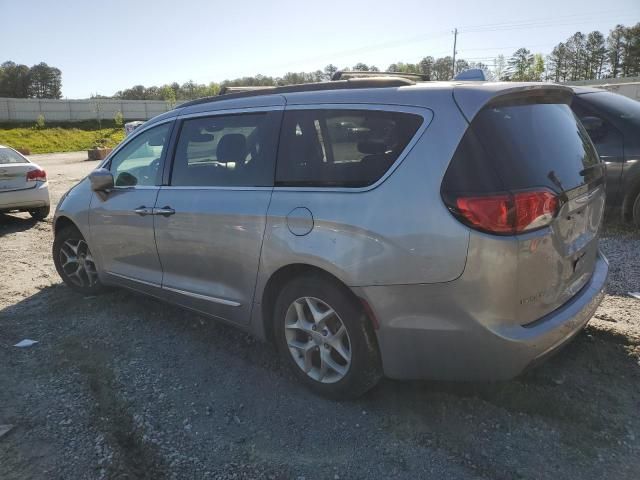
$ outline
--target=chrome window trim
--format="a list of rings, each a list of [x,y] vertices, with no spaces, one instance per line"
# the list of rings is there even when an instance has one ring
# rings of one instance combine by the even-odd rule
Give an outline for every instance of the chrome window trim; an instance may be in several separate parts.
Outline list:
[[[200,112],[178,115],[177,120],[186,120],[194,118],[220,116],[241,114],[248,113],[256,113],[277,111],[281,111],[285,110],[285,105],[271,105],[262,107],[258,106],[236,108],[231,108]]]
[[[274,187],[266,186],[200,186],[180,186],[165,185],[158,187],[163,190],[167,189],[174,190],[226,190],[249,191],[272,191]]]
[[[317,104],[305,104],[287,105],[285,112],[291,110],[374,110],[388,112],[395,112],[408,113],[418,115],[423,118],[423,123],[393,164],[392,164],[381,178],[371,185],[364,187],[315,187],[293,186],[274,186],[274,192],[324,192],[357,193],[369,191],[376,188],[389,178],[407,156],[422,136],[432,122],[435,113],[430,108],[412,106],[366,103],[349,104],[343,103],[338,104],[328,103],[319,103]]]
[[[259,187],[237,186],[183,186],[161,185],[160,189],[205,190],[269,191],[316,192],[331,192],[354,193],[365,192],[375,189],[387,179],[398,167],[410,152],[433,120],[434,114],[430,108],[405,105],[364,103],[346,104],[320,103],[317,104],[275,105],[261,107],[257,106],[251,107],[222,109],[218,110],[178,115],[175,120],[180,121],[193,118],[274,111],[331,109],[352,110],[372,110],[407,113],[419,115],[423,118],[423,123],[402,152],[381,178],[371,185],[364,187],[312,187],[290,186]]]
[[[241,306],[241,303],[226,299],[195,293],[173,288],[164,286],[163,285],[162,289],[194,298],[224,305],[235,307]]]
[[[145,190],[158,189],[161,187],[157,185],[142,185],[140,186],[114,186],[111,190],[125,191],[128,190]]]

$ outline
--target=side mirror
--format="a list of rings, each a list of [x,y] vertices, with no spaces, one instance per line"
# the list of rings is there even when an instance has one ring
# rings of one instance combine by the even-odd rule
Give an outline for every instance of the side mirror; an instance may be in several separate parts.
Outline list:
[[[585,116],[580,119],[587,132],[591,133],[600,131],[604,125],[601,118],[594,116]]]
[[[91,185],[91,189],[96,192],[104,192],[109,190],[114,187],[114,179],[112,173],[108,170],[104,168],[100,168],[93,171],[89,174],[89,178]]]

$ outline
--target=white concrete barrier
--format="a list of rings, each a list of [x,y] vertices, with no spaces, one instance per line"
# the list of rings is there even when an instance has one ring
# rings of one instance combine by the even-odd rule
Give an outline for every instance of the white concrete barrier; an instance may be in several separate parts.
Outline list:
[[[76,121],[100,119],[105,120],[112,120],[117,112],[121,112],[125,120],[147,120],[171,109],[166,101],[136,100],[114,100],[110,99],[68,100],[0,98],[0,122],[23,122],[36,121],[39,115],[43,115],[46,121]]]
[[[640,101],[640,77],[629,77],[625,78],[592,80],[588,80],[569,82],[565,83],[568,85],[575,86],[580,86],[600,88]]]

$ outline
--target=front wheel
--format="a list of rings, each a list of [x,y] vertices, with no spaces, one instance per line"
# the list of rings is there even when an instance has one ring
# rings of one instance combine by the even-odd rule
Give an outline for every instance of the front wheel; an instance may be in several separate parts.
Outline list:
[[[320,276],[295,278],[283,288],[276,302],[274,313],[274,331],[278,348],[284,361],[289,364],[295,374],[301,381],[318,394],[333,399],[344,399],[358,397],[374,386],[381,377],[381,362],[376,340],[371,324],[359,305],[342,285]]]
[[[102,290],[102,286],[99,280],[95,262],[92,254],[86,241],[80,232],[74,227],[66,227],[56,235],[53,246],[53,258],[56,269],[64,282],[73,289],[83,294],[90,295],[98,293]]]

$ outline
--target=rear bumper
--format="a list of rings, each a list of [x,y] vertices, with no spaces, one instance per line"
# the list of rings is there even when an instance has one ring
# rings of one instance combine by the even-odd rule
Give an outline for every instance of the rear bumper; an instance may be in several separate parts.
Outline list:
[[[16,210],[43,207],[50,204],[48,188],[48,183],[44,182],[32,188],[5,192],[0,192],[0,211]]]
[[[554,352],[576,335],[592,317],[603,298],[608,272],[608,262],[600,252],[591,279],[570,301],[551,313],[526,326],[512,325],[492,325],[483,318],[491,318],[490,312],[469,312],[457,305],[455,281],[449,284],[360,287],[354,290],[367,301],[375,313],[380,327],[377,332],[385,376],[400,379],[426,379],[471,381],[482,380],[505,380],[515,377],[528,367]]]

